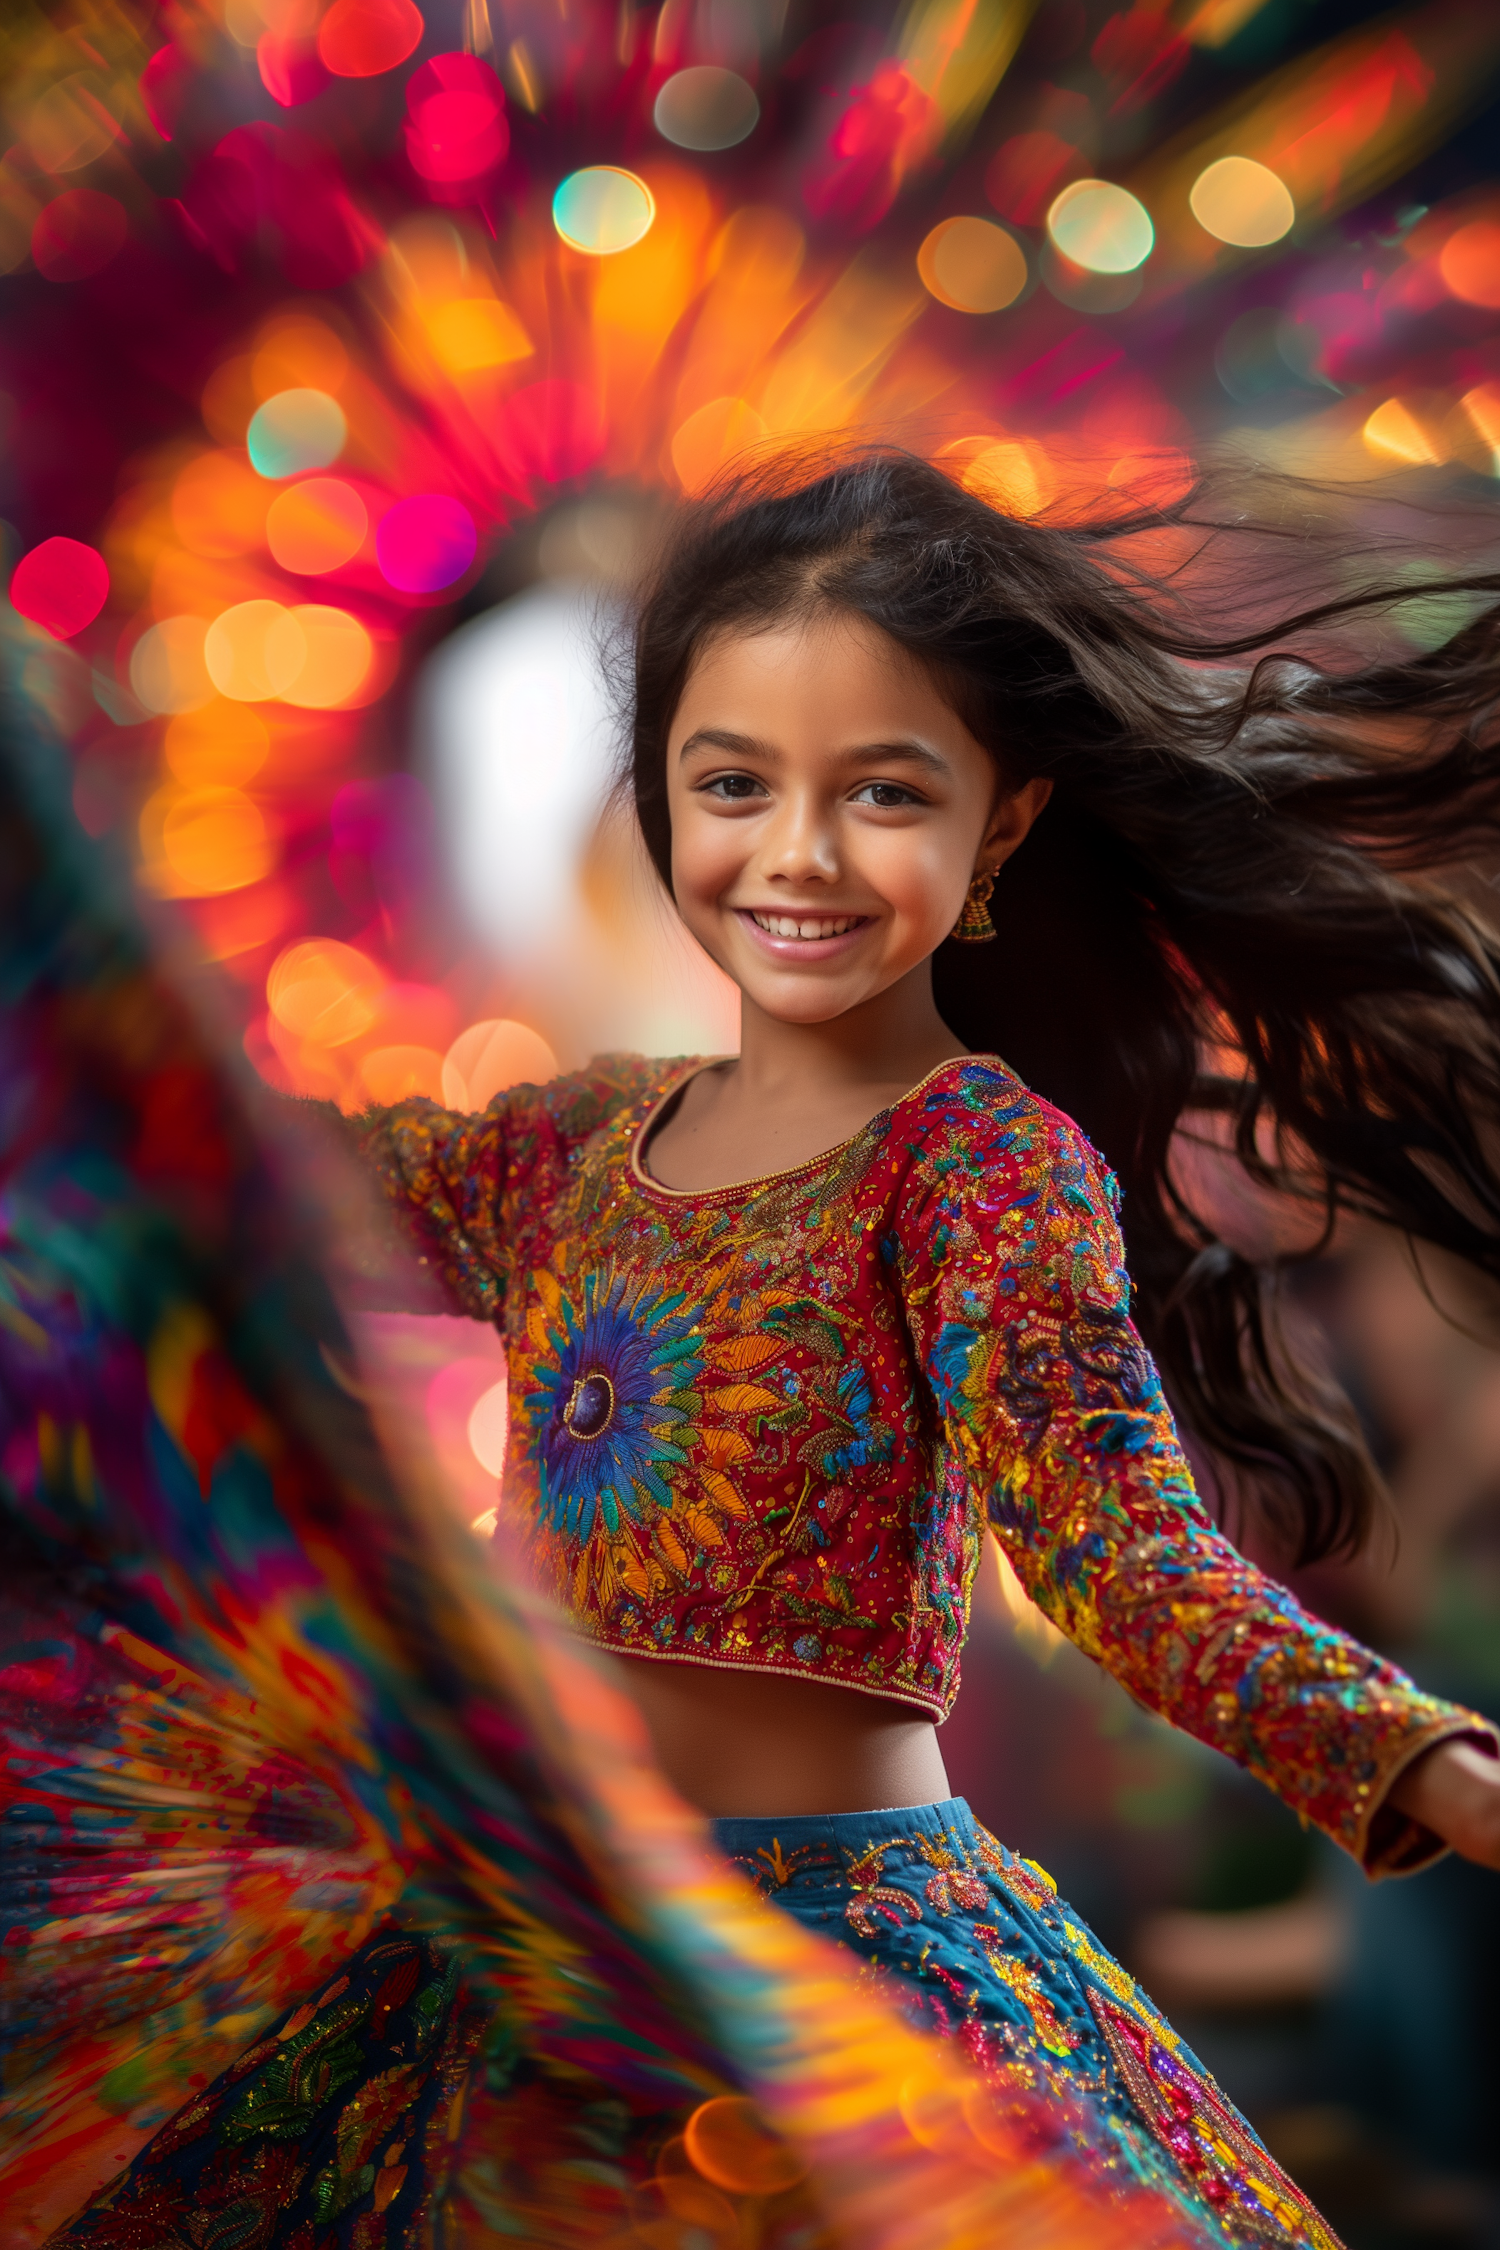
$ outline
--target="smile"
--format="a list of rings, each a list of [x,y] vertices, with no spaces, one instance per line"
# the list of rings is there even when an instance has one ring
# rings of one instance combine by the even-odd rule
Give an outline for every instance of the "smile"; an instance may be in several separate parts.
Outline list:
[[[749,909],[750,917],[758,928],[777,938],[819,941],[841,936],[862,925],[869,917],[861,916],[816,917],[769,913]]]

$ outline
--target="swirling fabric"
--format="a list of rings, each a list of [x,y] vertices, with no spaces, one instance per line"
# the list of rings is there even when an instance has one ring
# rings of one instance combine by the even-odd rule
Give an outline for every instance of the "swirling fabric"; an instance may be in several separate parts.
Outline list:
[[[60,763],[0,708],[0,1723],[0,2243],[31,2250],[56,2229],[206,2250],[606,2241],[709,2208],[786,2245],[1164,2245],[1198,2238],[1179,2208],[1095,2171],[1021,2087],[996,2094],[860,1986],[837,1955],[760,1901],[651,1770],[632,1712],[491,1549],[489,1562],[424,1471],[417,1432],[378,1434],[320,1258],[331,1231],[359,1257],[359,1190],[336,1149],[282,1135],[214,1045],[212,988],[170,984],[142,936],[123,875],[77,826]],[[146,2191],[196,2144],[218,2173],[152,2209]],[[260,2157],[261,2187],[228,2192],[236,2151]],[[419,2060],[408,2102],[384,2075]]]

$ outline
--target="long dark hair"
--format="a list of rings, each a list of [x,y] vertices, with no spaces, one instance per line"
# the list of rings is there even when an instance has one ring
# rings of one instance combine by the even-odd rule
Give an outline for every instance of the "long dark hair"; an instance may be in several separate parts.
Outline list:
[[[1500,1276],[1500,944],[1482,917],[1430,871],[1480,859],[1500,841],[1500,614],[1488,606],[1440,645],[1327,666],[1283,646],[1417,594],[1410,575],[1265,617],[1264,575],[1241,590],[1265,620],[1213,631],[1168,576],[1134,562],[1143,530],[1205,523],[1192,501],[1085,522],[1017,521],[921,458],[870,448],[819,463],[787,457],[729,480],[677,522],[637,610],[631,686],[631,787],[647,849],[670,888],[666,738],[692,662],[709,635],[829,608],[858,614],[914,656],[1008,778],[1050,777],[1054,795],[996,887],[1000,946],[940,946],[933,977],[941,1014],[968,1047],[997,1053],[1085,1130],[1120,1176],[1136,1317],[1184,1424],[1215,1462],[1222,1495],[1249,1488],[1292,1562],[1357,1547],[1367,1531],[1380,1485],[1348,1403],[1323,1380],[1293,1366],[1278,1326],[1276,1265],[1229,1246],[1174,1180],[1173,1137],[1192,1112],[1214,1111],[1251,1177],[1320,1206],[1330,1230],[1341,1208],[1375,1217]],[[1500,577],[1476,573],[1447,582],[1473,598],[1500,593]],[[1284,567],[1301,560],[1308,540],[1284,525]]]

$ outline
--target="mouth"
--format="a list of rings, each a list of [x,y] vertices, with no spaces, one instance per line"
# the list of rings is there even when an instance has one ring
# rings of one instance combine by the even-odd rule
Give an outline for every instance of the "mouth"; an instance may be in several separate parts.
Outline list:
[[[785,965],[825,963],[843,954],[858,943],[863,932],[874,925],[873,916],[853,914],[836,915],[737,908],[733,910],[750,943],[766,956]]]
[[[823,941],[843,935],[862,925],[869,918],[864,916],[819,917],[815,916],[779,914],[747,910],[756,926],[772,937],[808,941]]]

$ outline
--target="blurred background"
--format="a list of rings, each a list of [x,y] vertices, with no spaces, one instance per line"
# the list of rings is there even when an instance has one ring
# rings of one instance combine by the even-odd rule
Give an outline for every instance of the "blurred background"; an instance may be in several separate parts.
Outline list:
[[[606,678],[632,583],[666,506],[745,451],[792,437],[861,430],[916,445],[1015,512],[1067,515],[1175,497],[1210,458],[1288,470],[1337,486],[1376,545],[1402,506],[1401,572],[1437,575],[1454,504],[1472,533],[1500,486],[1500,13],[1491,0],[1434,0],[1388,12],[1340,0],[284,0],[9,0],[0,29],[0,423],[6,638],[26,691],[70,748],[77,819],[130,857],[152,914],[215,968],[231,1033],[267,1084],[356,1106],[421,1090],[464,1108],[612,1046],[723,1053],[737,1044],[736,996],[679,933],[610,794],[616,736]],[[963,1693],[944,1740],[953,1780],[992,1828],[1043,1863],[1152,1989],[1356,2250],[1500,2243],[1500,1889],[1461,1864],[1371,1889],[1244,1777],[1143,1713],[1051,1632],[993,1556],[982,1573]],[[1407,1662],[1425,1683],[1500,1714],[1500,1322],[1471,1281],[1404,1243],[1355,1227],[1290,1277],[1299,1336],[1351,1385],[1392,1485],[1392,1517],[1369,1556],[1298,1582],[1311,1605]],[[369,1315],[362,1342],[425,1424],[471,1521],[493,1510],[506,1411],[498,1341],[461,1321]],[[1435,598],[1380,630],[1429,646],[1462,622],[1462,606]]]

